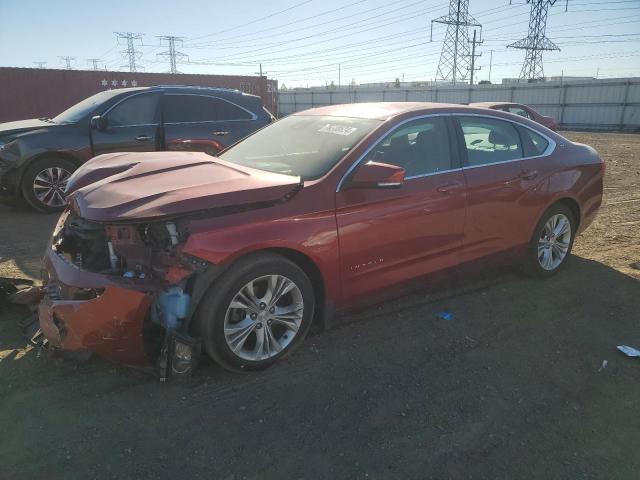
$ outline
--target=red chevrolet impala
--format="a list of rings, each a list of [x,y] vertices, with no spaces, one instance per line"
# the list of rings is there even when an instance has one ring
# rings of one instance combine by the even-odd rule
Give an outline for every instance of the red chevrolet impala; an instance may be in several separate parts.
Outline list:
[[[196,152],[121,153],[98,156],[74,172],[67,189],[68,208],[60,218],[44,260],[46,294],[39,308],[41,327],[52,347],[74,351],[92,351],[108,359],[128,364],[155,362],[164,377],[191,371],[200,346],[221,365],[232,370],[255,370],[265,368],[301,344],[312,322],[325,322],[333,312],[404,282],[489,257],[521,263],[531,275],[548,276],[563,268],[576,235],[590,225],[601,203],[604,164],[592,147],[571,142],[533,121],[504,112],[456,105],[420,103],[374,103],[323,107],[291,115],[261,130],[214,158]]]

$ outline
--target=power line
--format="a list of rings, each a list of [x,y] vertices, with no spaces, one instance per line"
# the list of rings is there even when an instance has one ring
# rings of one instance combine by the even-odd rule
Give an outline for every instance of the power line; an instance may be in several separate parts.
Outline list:
[[[482,27],[475,18],[468,13],[469,4],[469,0],[450,0],[449,11],[447,15],[438,18],[431,21],[431,38],[432,40],[433,23],[438,23],[447,25],[447,29],[436,76],[436,80],[450,81],[455,84],[457,79],[466,80],[470,68],[469,55],[469,46],[468,27],[473,26]]]
[[[219,31],[214,33],[192,38],[196,40],[213,36],[228,32],[246,26],[265,20],[294,9],[303,5],[310,3],[313,0],[306,0],[292,6],[257,19],[255,19],[246,23],[232,27],[228,29]]]
[[[176,42],[179,42],[182,46],[184,37],[171,36],[167,35],[165,36],[159,36],[160,41],[162,46],[162,41],[165,40],[168,44],[168,50],[160,53],[156,53],[156,57],[161,57],[169,60],[170,66],[170,73],[174,74],[179,73],[177,69],[177,63],[185,58],[188,59],[188,55],[185,54],[176,50]]]
[[[37,61],[32,63],[38,67],[36,68],[43,69],[44,69],[47,62],[45,61]]]
[[[285,32],[281,32],[281,29],[290,25],[297,25],[306,21],[349,8],[353,6],[369,1],[367,0],[359,0],[341,7],[326,11],[307,17],[302,18],[295,21],[277,25],[258,30],[251,31],[254,34],[258,34],[274,30],[278,30],[278,34],[285,34],[292,33],[293,31]],[[235,39],[234,45],[239,42],[237,41],[238,37],[222,38],[217,42],[205,44],[187,44],[187,47],[195,47],[197,48],[210,45],[214,45],[218,46],[221,42],[234,41]],[[302,29],[307,29],[322,25],[329,23],[332,23],[336,20],[331,20],[329,21],[304,27]],[[378,9],[383,7],[377,7],[374,9],[368,9],[368,11]],[[264,37],[259,37],[248,40],[252,41],[258,38],[266,38]],[[240,38],[245,39],[247,35],[244,35]],[[300,28],[294,31],[301,30]]]
[[[129,32],[115,32],[118,40],[122,39],[126,40],[127,49],[120,52],[124,57],[128,59],[128,66],[130,72],[136,72],[137,70],[136,60],[137,60],[141,57],[142,53],[135,49],[135,40],[139,40],[141,44],[142,34]]]

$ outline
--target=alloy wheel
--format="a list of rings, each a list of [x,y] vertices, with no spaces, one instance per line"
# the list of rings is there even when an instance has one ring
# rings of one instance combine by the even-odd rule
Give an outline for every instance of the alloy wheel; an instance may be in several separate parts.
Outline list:
[[[538,262],[543,269],[549,271],[556,269],[563,261],[567,255],[569,248],[572,234],[570,221],[566,215],[560,213],[551,216],[545,224],[538,242]]]
[[[33,191],[35,196],[41,203],[50,207],[62,207],[65,203],[64,191],[71,174],[68,170],[60,167],[51,167],[42,170],[36,176],[33,182]]]
[[[224,334],[227,345],[235,355],[245,360],[260,361],[269,359],[279,354],[291,343],[298,333],[303,319],[304,303],[300,288],[287,277],[280,275],[265,275],[250,281],[237,292],[227,309],[224,322]]]

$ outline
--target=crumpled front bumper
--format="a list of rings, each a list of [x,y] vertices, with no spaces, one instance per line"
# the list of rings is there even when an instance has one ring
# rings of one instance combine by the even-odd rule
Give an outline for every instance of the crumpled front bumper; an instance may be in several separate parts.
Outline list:
[[[38,308],[40,326],[50,345],[55,348],[76,352],[90,351],[108,360],[129,365],[139,365],[148,363],[144,345],[143,328],[146,316],[152,302],[153,286],[137,280],[116,277],[82,270],[59,255],[49,245],[44,260],[44,267],[49,275],[45,285],[46,293]],[[80,288],[85,293],[95,291],[95,297],[85,300],[75,300],[70,292],[75,292]]]

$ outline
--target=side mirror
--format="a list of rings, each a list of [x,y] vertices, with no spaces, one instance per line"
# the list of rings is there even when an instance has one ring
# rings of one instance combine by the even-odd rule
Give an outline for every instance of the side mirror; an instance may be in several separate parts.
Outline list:
[[[92,129],[97,130],[103,130],[107,128],[108,122],[106,118],[99,115],[95,115],[97,116],[92,117],[90,123]]]
[[[398,188],[403,185],[405,177],[405,170],[397,166],[384,163],[374,162],[371,161],[359,166],[355,172],[349,183],[349,188]]]

